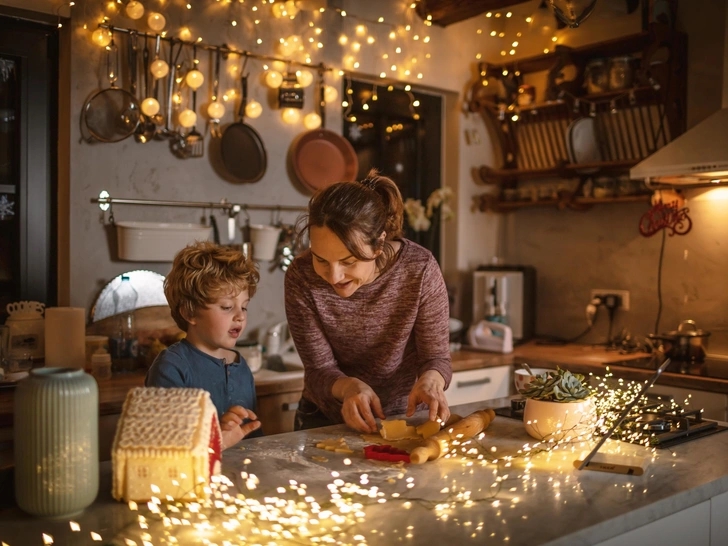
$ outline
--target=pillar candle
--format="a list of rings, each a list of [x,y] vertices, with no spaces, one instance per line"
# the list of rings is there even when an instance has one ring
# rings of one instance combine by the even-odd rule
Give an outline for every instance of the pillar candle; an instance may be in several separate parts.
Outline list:
[[[83,368],[85,361],[85,308],[57,307],[45,309],[45,367]]]

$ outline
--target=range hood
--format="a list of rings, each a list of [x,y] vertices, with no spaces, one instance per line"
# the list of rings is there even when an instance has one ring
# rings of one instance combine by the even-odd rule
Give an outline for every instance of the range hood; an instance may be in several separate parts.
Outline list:
[[[674,186],[689,186],[694,187],[715,185],[722,182],[728,184],[728,108],[723,108],[654,153],[639,163],[630,170],[630,178],[635,179],[644,179],[647,183],[667,184]]]

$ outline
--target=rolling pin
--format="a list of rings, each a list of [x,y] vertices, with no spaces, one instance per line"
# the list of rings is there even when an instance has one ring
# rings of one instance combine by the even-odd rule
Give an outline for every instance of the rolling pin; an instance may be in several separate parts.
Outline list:
[[[460,442],[468,440],[486,429],[495,417],[495,412],[491,409],[486,409],[474,413],[456,422],[430,437],[420,446],[412,450],[410,457],[411,462],[415,464],[421,464],[429,460],[434,460],[440,457],[448,451],[450,445],[453,440]]]

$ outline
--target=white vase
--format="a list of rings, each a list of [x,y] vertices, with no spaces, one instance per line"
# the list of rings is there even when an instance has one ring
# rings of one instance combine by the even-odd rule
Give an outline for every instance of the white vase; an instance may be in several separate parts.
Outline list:
[[[568,437],[575,439],[579,436],[590,435],[594,430],[596,418],[596,407],[593,399],[589,398],[584,400],[568,402],[561,402],[527,399],[524,411],[524,424],[528,434],[539,441],[552,441],[557,442]]]
[[[63,368],[39,368],[31,370],[29,377],[19,383],[15,395],[15,476],[16,500],[19,507],[32,515],[44,517],[65,517],[77,514],[93,502],[98,492],[99,480],[98,445],[98,388],[95,380],[81,369]]]

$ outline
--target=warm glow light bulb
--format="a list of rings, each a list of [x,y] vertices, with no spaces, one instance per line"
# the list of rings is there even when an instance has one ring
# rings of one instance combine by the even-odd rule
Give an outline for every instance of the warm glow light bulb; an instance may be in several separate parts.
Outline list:
[[[275,2],[271,7],[273,16],[276,18],[281,18],[283,15],[284,8],[284,4],[281,2]]]
[[[106,47],[110,43],[112,38],[111,33],[108,29],[99,28],[92,33],[92,39],[94,43],[101,47]]]
[[[245,111],[246,116],[252,119],[258,118],[261,114],[263,110],[262,105],[258,101],[254,100],[249,100],[246,106]]]
[[[307,87],[311,85],[313,81],[313,75],[310,71],[306,70],[301,70],[296,72],[298,83],[303,87]]]
[[[367,27],[365,25],[361,24],[357,25],[355,31],[358,36],[362,36],[366,35],[367,31]]]
[[[126,7],[126,13],[128,17],[135,20],[139,19],[143,16],[144,12],[144,7],[142,3],[135,0],[131,0]]]
[[[279,88],[282,83],[282,76],[280,72],[274,70],[270,70],[266,73],[265,80],[266,84],[271,88]]]
[[[305,116],[303,121],[304,125],[307,129],[312,130],[319,128],[321,125],[321,117],[316,113],[311,112]]]
[[[283,73],[281,72],[287,71],[286,70],[288,66],[286,62],[276,60],[271,63],[272,68],[277,71]]]
[[[299,10],[297,6],[296,5],[294,0],[287,0],[284,4],[284,9],[287,13],[287,14],[290,18],[294,18],[297,14]]]
[[[189,109],[185,109],[179,113],[178,118],[179,123],[182,127],[186,128],[190,128],[194,126],[196,122],[197,115],[193,110]]]
[[[150,28],[155,31],[162,31],[166,25],[166,21],[165,17],[161,14],[156,12],[152,12],[149,16],[147,21]]]
[[[210,119],[217,120],[221,119],[224,115],[226,110],[224,105],[222,103],[215,101],[210,104],[207,109],[207,113]]]
[[[294,124],[298,122],[300,118],[300,113],[299,109],[291,108],[284,108],[281,113],[283,121],[288,124]]]
[[[164,60],[160,59],[155,59],[152,63],[150,67],[150,71],[154,78],[159,79],[164,77],[168,74],[169,70],[169,66]]]
[[[192,34],[189,28],[185,27],[180,30],[179,34],[179,38],[184,41],[190,42],[193,39]]]
[[[204,75],[200,71],[195,69],[190,71],[186,74],[185,81],[189,87],[195,90],[199,88],[204,82]]]
[[[158,113],[160,109],[160,105],[156,98],[148,97],[142,101],[141,108],[142,113],[146,116],[150,117],[154,116]]]
[[[336,101],[338,97],[338,93],[337,89],[331,86],[326,85],[324,89],[324,99],[326,103],[332,103]]]

